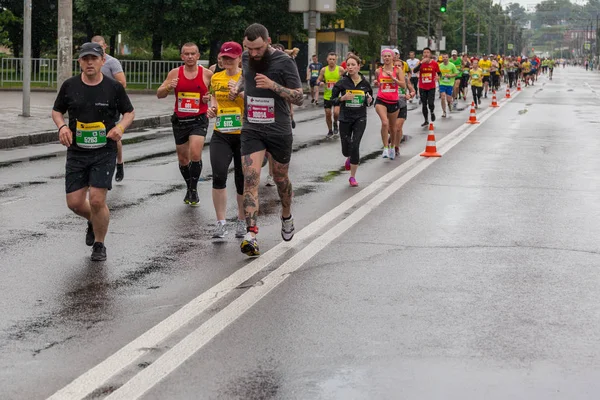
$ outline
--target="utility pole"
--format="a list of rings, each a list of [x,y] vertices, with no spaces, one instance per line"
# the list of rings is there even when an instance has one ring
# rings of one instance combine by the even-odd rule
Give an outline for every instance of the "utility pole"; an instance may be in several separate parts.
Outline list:
[[[488,25],[488,29],[487,33],[488,37],[488,45],[487,52],[489,55],[492,51],[492,46],[491,27],[491,15],[489,15]]]
[[[443,33],[442,30],[442,21],[440,20],[439,19],[436,23],[436,52],[437,50],[438,54],[441,54],[441,42]]]
[[[466,0],[463,0],[463,16],[462,35],[462,52],[466,54]]]
[[[73,51],[72,47],[72,0],[58,0],[58,52],[57,56],[58,60],[57,67],[57,90],[60,90],[62,83],[73,75],[72,66],[72,55]]]
[[[429,48],[430,44],[431,32],[430,28],[431,22],[431,0],[429,0],[428,17],[427,36],[427,45]]]
[[[31,41],[32,19],[32,0],[24,0],[24,12],[23,17],[24,21],[23,30],[23,63],[22,67],[23,77],[22,100],[22,112],[21,116],[26,117],[30,117],[30,103],[31,81]]]
[[[391,0],[391,12],[390,35],[390,45],[397,49],[398,43],[398,17],[397,0]]]
[[[481,54],[480,53],[480,16],[478,13],[477,28],[477,55]]]
[[[316,0],[309,0],[308,23],[308,64],[312,63],[312,55],[317,53],[316,45],[317,21]]]

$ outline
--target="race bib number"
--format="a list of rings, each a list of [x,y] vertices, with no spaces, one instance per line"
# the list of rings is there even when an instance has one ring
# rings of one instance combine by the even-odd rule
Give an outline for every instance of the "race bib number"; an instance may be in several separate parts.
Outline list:
[[[76,143],[78,147],[89,149],[94,149],[103,147],[107,144],[106,131],[106,127],[102,122],[84,123],[77,121],[76,136]]]
[[[395,82],[390,78],[381,78],[380,81],[381,88],[381,92],[388,93],[390,93],[396,91]]]
[[[351,93],[354,94],[354,98],[351,100],[346,100],[345,104],[347,108],[348,107],[353,108],[358,108],[363,106],[365,98],[365,92],[361,90],[347,90],[347,93]]]
[[[260,124],[267,124],[275,122],[275,100],[272,98],[263,98],[248,96],[247,99],[247,114],[248,122]]]
[[[432,73],[421,73],[421,78],[423,83],[432,83],[433,81],[433,77]]]
[[[228,133],[237,131],[240,132],[242,125],[241,116],[241,112],[240,108],[235,107],[223,108],[218,110],[215,127],[222,133]]]
[[[334,87],[337,82],[337,81],[332,80],[328,80],[327,82],[326,80],[326,86],[328,90],[330,90]]]
[[[199,113],[200,109],[200,93],[186,92],[178,92],[178,111],[184,113]]]

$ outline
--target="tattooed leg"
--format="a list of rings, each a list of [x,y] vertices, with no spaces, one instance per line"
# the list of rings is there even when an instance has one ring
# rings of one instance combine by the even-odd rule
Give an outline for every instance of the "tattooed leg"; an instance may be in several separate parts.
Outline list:
[[[290,217],[291,213],[291,207],[293,194],[292,185],[289,179],[288,172],[289,168],[289,164],[283,164],[279,163],[273,159],[273,175],[274,181],[277,187],[282,206],[282,217],[286,218]]]
[[[265,156],[265,150],[242,156],[242,158],[244,181],[243,204],[247,227],[257,226],[257,218],[259,205],[258,196],[258,190],[260,182],[260,176],[262,163]]]

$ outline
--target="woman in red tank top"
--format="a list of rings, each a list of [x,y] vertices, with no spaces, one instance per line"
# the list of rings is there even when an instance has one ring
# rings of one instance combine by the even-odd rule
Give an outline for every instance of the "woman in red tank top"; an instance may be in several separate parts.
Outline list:
[[[384,149],[381,157],[395,159],[395,152],[392,145],[390,152],[389,144],[388,146],[391,127],[395,127],[399,110],[398,95],[399,75],[396,67],[393,66],[393,60],[394,54],[392,49],[384,49],[381,53],[384,63],[383,67],[376,71],[376,80],[375,84],[379,89],[375,105],[375,109],[381,121],[381,136]]]

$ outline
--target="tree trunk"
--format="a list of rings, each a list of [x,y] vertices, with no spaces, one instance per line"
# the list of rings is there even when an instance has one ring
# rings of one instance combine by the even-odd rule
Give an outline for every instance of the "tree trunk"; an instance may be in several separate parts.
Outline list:
[[[163,40],[162,36],[158,33],[153,33],[152,38],[152,44],[153,60],[161,60],[162,56],[162,46]]]
[[[118,52],[116,51],[117,43],[116,38],[117,40],[117,36],[116,34],[112,34],[110,37],[109,43],[110,49],[110,55],[114,57],[115,57],[116,54]]]

